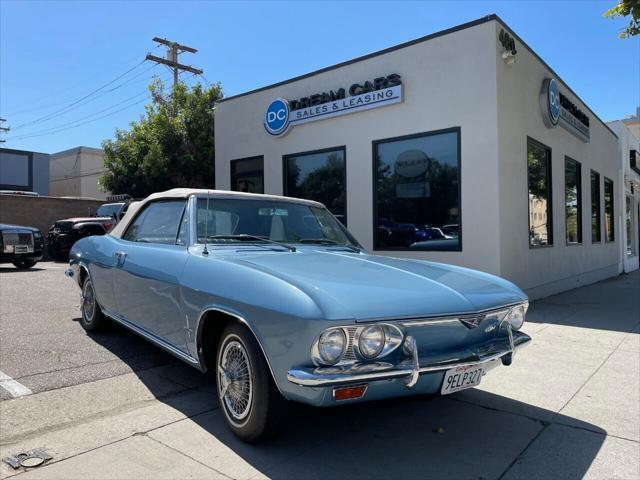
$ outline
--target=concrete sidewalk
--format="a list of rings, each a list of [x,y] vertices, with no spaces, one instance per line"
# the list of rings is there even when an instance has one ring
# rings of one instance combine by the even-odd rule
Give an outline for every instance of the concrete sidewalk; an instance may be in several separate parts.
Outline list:
[[[261,446],[249,446],[237,441],[225,426],[209,379],[184,365],[168,365],[0,402],[0,456],[43,446],[54,457],[47,465],[25,472],[12,470],[2,463],[0,477],[80,479],[149,478],[306,478],[402,478],[539,479],[557,478],[640,479],[640,273],[636,272],[532,303],[524,330],[534,337],[532,345],[518,354],[511,368],[497,368],[484,378],[480,387],[445,397],[420,397],[330,409],[294,408],[287,419],[288,427],[281,437]]]

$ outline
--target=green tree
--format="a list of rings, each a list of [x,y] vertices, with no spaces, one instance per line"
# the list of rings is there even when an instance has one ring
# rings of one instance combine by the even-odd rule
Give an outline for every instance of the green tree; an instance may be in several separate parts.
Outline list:
[[[215,154],[214,141],[214,105],[223,95],[219,84],[206,88],[198,84],[190,88],[180,81],[169,93],[160,79],[155,79],[149,87],[152,102],[145,106],[145,112],[138,121],[132,122],[129,130],[116,130],[115,138],[103,141],[105,170],[99,182],[103,188],[114,193],[126,193],[138,198],[147,196],[151,193],[177,187],[213,187]]]
[[[624,17],[632,16],[631,17],[629,25],[619,34],[620,38],[626,38],[640,34],[640,0],[619,0],[617,5],[605,12],[604,16],[609,18]]]

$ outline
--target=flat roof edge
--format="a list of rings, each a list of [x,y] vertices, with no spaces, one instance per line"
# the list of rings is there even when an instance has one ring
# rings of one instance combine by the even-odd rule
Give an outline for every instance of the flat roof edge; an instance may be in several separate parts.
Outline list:
[[[329,71],[372,58],[430,40],[436,38],[480,25],[494,20],[500,23],[503,27],[508,29],[521,44],[539,61],[550,71],[552,75],[562,82],[569,92],[578,99],[595,118],[616,138],[619,138],[616,134],[589,106],[546,62],[504,21],[497,14],[493,13],[481,18],[430,34],[380,50],[332,65],[275,83],[245,92],[221,99],[218,103],[224,102],[264,91],[301,80]]]
[[[355,63],[398,50],[420,43],[445,35],[486,23],[492,20],[497,20],[500,18],[495,14],[491,14],[475,20],[462,24],[405,42],[360,56],[304,74],[298,76],[245,92],[228,97],[220,99],[218,103],[224,102],[288,84],[326,72],[333,70]]]

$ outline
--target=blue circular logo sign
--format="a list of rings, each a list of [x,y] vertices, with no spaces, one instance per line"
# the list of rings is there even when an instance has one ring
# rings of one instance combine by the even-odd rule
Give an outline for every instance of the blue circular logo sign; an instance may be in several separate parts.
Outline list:
[[[287,131],[289,124],[289,105],[286,99],[279,98],[272,101],[267,108],[265,115],[264,124],[265,128],[270,135],[281,135]]]
[[[560,115],[560,95],[558,87],[556,80],[552,78],[548,84],[548,98],[549,118],[553,125],[557,125]]]

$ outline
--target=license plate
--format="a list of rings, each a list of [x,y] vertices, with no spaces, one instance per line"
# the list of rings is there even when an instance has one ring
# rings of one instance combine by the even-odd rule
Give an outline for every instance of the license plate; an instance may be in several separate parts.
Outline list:
[[[29,246],[25,245],[15,245],[14,248],[14,253],[18,254],[29,253]]]
[[[448,394],[476,386],[480,384],[484,371],[482,367],[477,365],[472,365],[470,366],[458,367],[445,372],[443,384],[441,390],[442,395]]]

